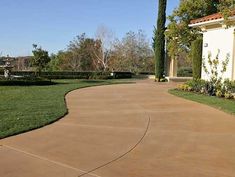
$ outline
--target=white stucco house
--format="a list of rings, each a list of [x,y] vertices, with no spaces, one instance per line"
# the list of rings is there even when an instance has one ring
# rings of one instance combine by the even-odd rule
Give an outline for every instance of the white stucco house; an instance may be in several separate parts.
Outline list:
[[[218,49],[220,52],[219,57],[220,63],[225,60],[227,55],[229,55],[229,60],[227,68],[227,71],[222,75],[223,79],[226,79],[235,80],[235,13],[232,13],[232,15],[229,19],[230,25],[228,28],[225,24],[224,26],[224,21],[223,16],[219,13],[218,13],[198,19],[196,19],[191,21],[190,27],[197,28],[199,27],[202,31],[203,35],[203,56],[207,68],[209,68],[208,59],[208,54],[211,53],[211,59],[214,59],[218,53]],[[210,77],[206,73],[202,66],[202,79],[206,80]],[[218,67],[218,71],[221,71],[221,67],[222,65],[221,63]],[[218,74],[221,75],[221,73]]]

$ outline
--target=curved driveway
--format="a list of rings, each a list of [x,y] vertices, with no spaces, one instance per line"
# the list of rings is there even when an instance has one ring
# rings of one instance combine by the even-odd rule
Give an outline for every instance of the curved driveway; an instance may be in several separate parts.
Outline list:
[[[80,176],[89,177],[235,177],[235,117],[222,112],[210,107],[172,96],[166,92],[173,85],[165,84],[158,84],[146,81],[140,81],[134,84],[103,86],[82,89],[71,92],[66,98],[69,110],[69,114],[63,119],[49,126],[24,134],[0,140],[0,177],[76,177]]]

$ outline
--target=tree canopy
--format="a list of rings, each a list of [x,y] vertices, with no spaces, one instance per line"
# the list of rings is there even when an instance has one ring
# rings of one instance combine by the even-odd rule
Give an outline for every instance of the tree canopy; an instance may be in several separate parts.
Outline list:
[[[177,56],[180,52],[184,52],[188,53],[190,49],[192,41],[196,40],[201,35],[199,30],[197,29],[192,29],[188,26],[191,20],[215,13],[216,11],[217,13],[217,7],[218,1],[210,0],[204,1],[206,0],[181,0],[179,5],[168,18],[169,19],[169,23],[167,28],[166,35],[168,43],[167,48],[170,56],[173,57]]]
[[[142,30],[137,31],[139,32],[133,32],[131,31],[127,33],[126,34],[121,40],[116,39],[116,40],[113,44],[109,66],[113,68],[110,69],[117,71],[121,71],[142,72],[147,72],[145,71],[153,72],[154,68],[153,51],[150,45],[146,35]]]
[[[191,20],[203,17],[217,12],[221,12],[224,16],[225,18],[229,16],[233,7],[234,0],[181,0],[179,5],[168,18],[169,22],[168,26],[167,27],[166,35],[168,43],[167,47],[169,55],[172,57],[174,57],[178,55],[182,52],[187,52],[185,53],[190,54],[191,44],[193,41],[201,37],[200,29],[192,28],[188,26]]]
[[[46,67],[46,65],[50,62],[50,58],[48,52],[49,51],[44,50],[40,47],[38,47],[35,43],[33,46],[34,50],[32,51],[33,55],[32,59],[31,57],[31,61],[32,67],[33,65],[36,69],[36,70],[39,74],[40,75],[41,70]]]
[[[111,39],[111,38],[105,30],[98,30],[100,35],[95,38],[91,38],[87,37],[85,33],[79,35],[72,40],[69,44],[66,50],[57,52],[59,53],[51,55],[51,61],[48,66],[47,69],[51,71],[113,71],[111,70],[118,71],[147,72],[154,72],[154,60],[153,51],[145,33],[141,29],[137,32],[128,32],[121,40],[117,39]]]

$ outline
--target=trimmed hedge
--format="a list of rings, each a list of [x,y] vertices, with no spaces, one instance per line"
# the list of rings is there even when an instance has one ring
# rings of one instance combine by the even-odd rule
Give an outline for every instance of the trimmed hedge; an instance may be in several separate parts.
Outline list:
[[[137,74],[142,75],[155,75],[155,73],[153,72],[140,72]]]
[[[0,86],[42,86],[51,85],[55,85],[56,83],[51,81],[51,80],[46,79],[42,78],[34,77],[23,77],[8,79],[6,79],[2,77],[0,77]]]
[[[115,79],[119,79],[132,78],[133,74],[134,73],[128,72],[112,72],[112,77]]]
[[[42,81],[36,81],[20,80],[0,80],[0,86],[44,86],[51,85],[55,85],[56,83],[49,81],[46,80]]]
[[[40,77],[48,79],[113,79],[132,78],[133,73],[129,72],[113,72],[113,76],[112,77],[110,72],[74,72],[60,71],[58,72],[41,72],[41,73]],[[11,74],[13,75],[20,76],[28,78],[35,78],[35,72],[33,71],[12,71]],[[3,75],[3,72],[0,72],[0,75]]]
[[[191,67],[181,67],[183,68],[179,68],[177,72],[177,76],[180,77],[192,77],[193,76],[193,72]]]

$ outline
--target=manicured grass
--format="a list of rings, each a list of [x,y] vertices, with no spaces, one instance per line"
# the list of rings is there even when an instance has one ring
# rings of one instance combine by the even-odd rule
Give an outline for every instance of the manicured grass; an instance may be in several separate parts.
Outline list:
[[[169,94],[170,93],[176,96],[184,98],[190,100],[200,103],[208,105],[221,110],[228,113],[233,114],[235,114],[235,102],[234,100],[230,100],[222,98],[215,97],[199,94],[190,92],[182,91],[174,89],[170,90],[169,89]]]
[[[123,81],[117,80],[95,81],[64,80],[56,80],[58,84],[45,86],[0,86],[0,114],[0,139],[3,138],[21,133],[44,126],[52,123],[62,117],[67,113],[67,109],[64,98],[65,94],[73,90],[86,87],[127,82],[128,81],[122,80]]]

